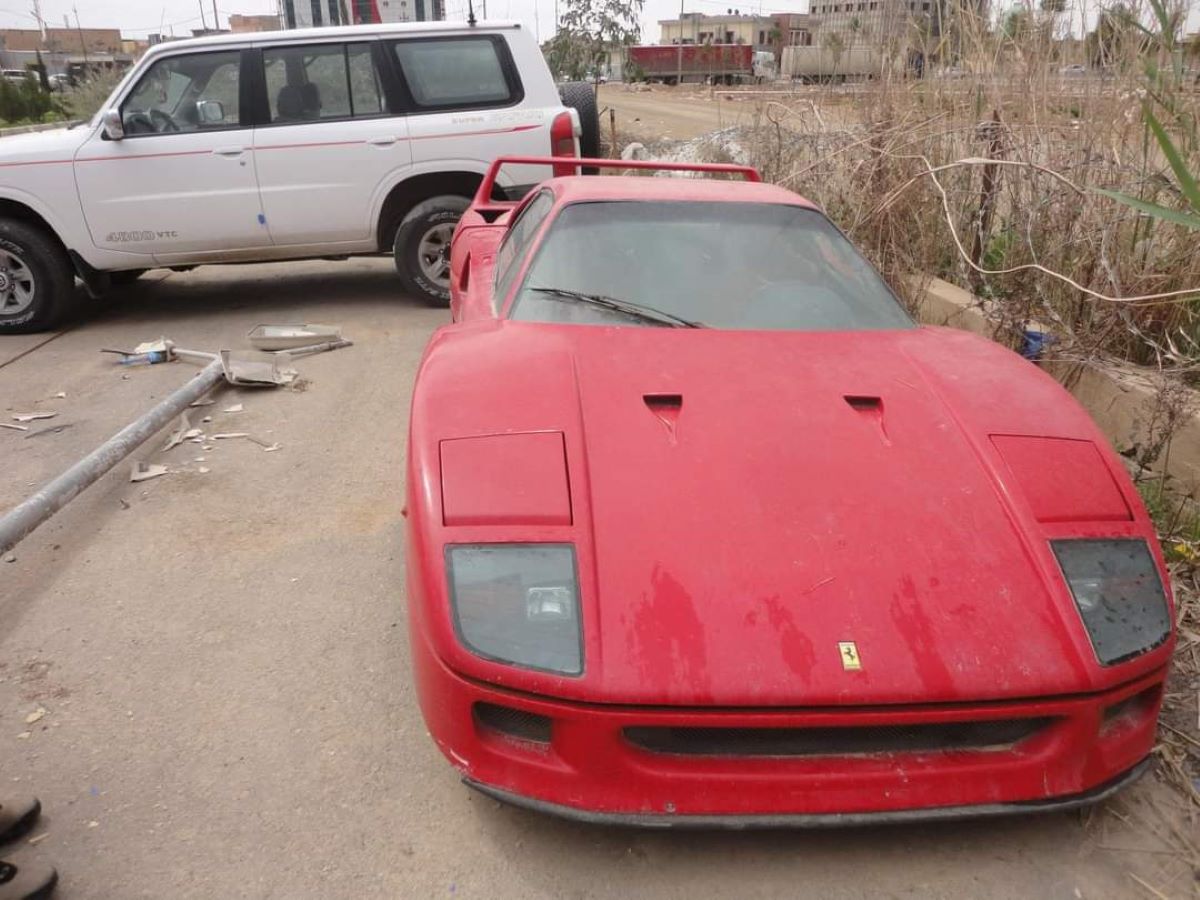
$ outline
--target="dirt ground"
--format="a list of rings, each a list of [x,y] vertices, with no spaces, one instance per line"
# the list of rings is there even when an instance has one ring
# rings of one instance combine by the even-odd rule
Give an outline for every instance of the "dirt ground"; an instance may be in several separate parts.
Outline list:
[[[703,86],[688,85],[678,88],[658,85],[649,87],[612,83],[601,85],[598,100],[602,111],[601,124],[605,134],[609,133],[609,120],[605,109],[610,107],[616,111],[618,133],[644,139],[691,139],[720,128],[752,124],[759,98],[739,89],[736,94],[729,92],[715,92]],[[740,99],[724,99],[733,95]]]
[[[167,477],[132,485],[122,464],[0,562],[0,770],[8,787],[40,794],[46,810],[35,847],[21,846],[13,856],[52,860],[62,872],[62,898],[709,898],[750,897],[1095,898],[1192,896],[1196,882],[1180,854],[1175,799],[1148,777],[1113,806],[1089,813],[935,826],[790,833],[655,833],[569,824],[500,805],[463,788],[425,733],[410,683],[403,588],[402,477],[411,382],[424,342],[447,315],[402,297],[385,260],[201,269],[189,274],[153,274],[61,335],[0,338],[0,413],[57,411],[27,434],[0,430],[0,509],[9,507],[190,376],[186,363],[126,369],[98,351],[164,335],[198,350],[240,346],[255,323],[305,320],[340,324],[355,346],[297,362],[304,380],[297,390],[222,392],[214,405],[196,411],[211,431],[245,431],[282,447],[271,454],[244,440],[184,445],[163,454],[159,436],[140,455],[172,467]]]

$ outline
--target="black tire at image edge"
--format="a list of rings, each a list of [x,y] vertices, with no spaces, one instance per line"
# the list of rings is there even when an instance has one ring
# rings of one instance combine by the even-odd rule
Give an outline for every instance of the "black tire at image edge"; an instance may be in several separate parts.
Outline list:
[[[580,153],[583,158],[597,158],[600,152],[600,123],[596,95],[592,85],[584,82],[569,82],[559,86],[560,96],[564,104],[576,110],[581,124]],[[588,167],[583,170],[584,174],[596,174],[598,170],[593,167]]]

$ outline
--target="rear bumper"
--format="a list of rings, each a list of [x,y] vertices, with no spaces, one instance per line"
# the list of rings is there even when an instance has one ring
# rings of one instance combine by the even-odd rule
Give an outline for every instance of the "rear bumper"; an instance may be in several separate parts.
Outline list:
[[[580,703],[524,694],[465,678],[447,668],[415,628],[410,634],[419,700],[431,737],[468,784],[500,800],[580,820],[662,827],[802,827],[987,816],[1077,807],[1103,799],[1140,775],[1152,750],[1165,670],[1160,670],[1106,692],[1022,701],[877,707],[758,709],[639,707]],[[915,726],[1002,720],[1037,719],[1048,723],[1014,743],[984,748],[928,749],[771,756],[662,752],[631,741],[627,729],[701,729],[896,730]],[[505,732],[477,713],[477,704],[489,704],[538,717],[546,728],[523,735]]]
[[[1081,808],[1105,800],[1135,781],[1149,770],[1152,760],[1147,758],[1111,781],[1083,793],[1039,801],[1014,802],[857,813],[797,814],[698,815],[677,815],[597,812],[539,800],[493,787],[464,777],[465,784],[496,800],[541,813],[590,824],[662,829],[791,829],[828,828],[951,821],[970,818],[981,818],[1064,811]]]

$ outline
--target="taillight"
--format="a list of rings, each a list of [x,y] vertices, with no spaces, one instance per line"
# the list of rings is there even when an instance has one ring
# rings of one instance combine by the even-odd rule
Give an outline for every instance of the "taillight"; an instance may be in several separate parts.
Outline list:
[[[573,120],[570,112],[564,112],[557,115],[552,123],[550,131],[551,143],[551,155],[555,157],[572,158],[577,156]],[[574,175],[576,171],[576,165],[553,165],[553,175],[557,177]]]

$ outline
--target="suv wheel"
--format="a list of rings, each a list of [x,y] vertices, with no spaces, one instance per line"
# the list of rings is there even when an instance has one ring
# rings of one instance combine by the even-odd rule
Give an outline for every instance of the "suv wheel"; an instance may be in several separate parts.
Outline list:
[[[432,305],[447,306],[450,299],[450,247],[455,227],[469,204],[468,198],[455,195],[441,195],[426,200],[412,208],[402,221],[396,235],[393,251],[395,263],[401,280],[407,290]]]
[[[73,311],[77,300],[71,263],[61,246],[46,232],[23,221],[0,219],[0,334],[27,333],[48,329],[62,321]]]
[[[584,82],[569,82],[559,86],[559,91],[563,104],[577,111],[581,123],[580,154],[582,158],[598,158],[600,153],[600,126],[596,95],[593,86]],[[596,174],[597,170],[593,167],[589,167],[584,170],[584,174]]]

